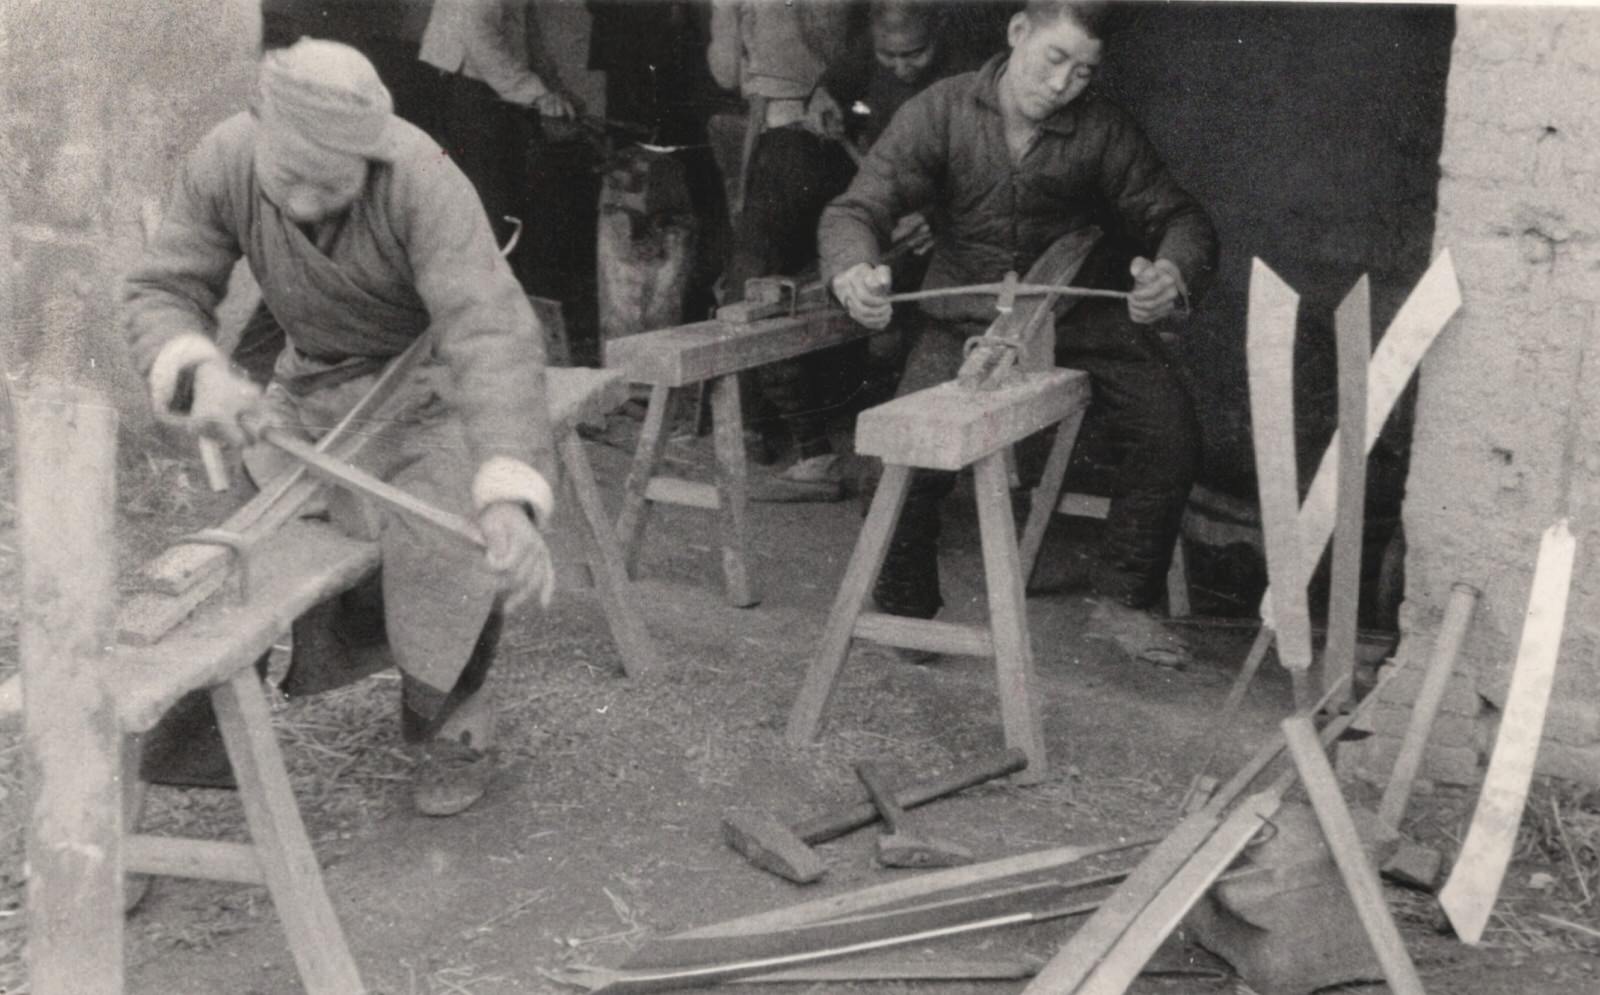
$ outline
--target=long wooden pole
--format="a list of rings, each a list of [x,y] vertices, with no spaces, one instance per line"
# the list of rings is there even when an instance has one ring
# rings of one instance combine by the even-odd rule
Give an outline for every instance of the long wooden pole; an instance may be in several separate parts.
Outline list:
[[[124,977],[120,730],[114,706],[100,681],[115,631],[114,492],[116,413],[104,399],[85,390],[41,389],[16,402],[17,501],[22,568],[21,669],[26,695],[23,733],[36,780],[27,844],[28,963],[32,993],[40,995],[121,995]]]
[[[1391,775],[1380,802],[1379,815],[1389,826],[1399,829],[1434,721],[1439,710],[1479,596],[1479,591],[1470,585],[1458,583],[1454,587],[1423,678]]]
[[[1295,715],[1281,722],[1282,732],[1346,888],[1394,995],[1425,995],[1424,988],[1384,898],[1379,880],[1364,850],[1357,828],[1342,796],[1340,787],[1309,716]]]

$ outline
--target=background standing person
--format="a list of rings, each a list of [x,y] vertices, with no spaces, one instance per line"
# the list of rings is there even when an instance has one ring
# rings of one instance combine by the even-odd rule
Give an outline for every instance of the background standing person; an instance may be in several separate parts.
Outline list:
[[[516,229],[507,216],[521,219],[526,229],[510,260],[525,288],[532,292],[528,247],[542,236],[535,230],[540,200],[560,196],[556,190],[534,190],[529,169],[530,148],[540,141],[539,119],[570,119],[576,111],[572,100],[549,80],[534,71],[530,48],[530,31],[536,30],[532,0],[436,0],[420,45],[420,60],[438,72],[440,89],[434,135],[476,188],[499,242],[503,245]]]
[[[1178,312],[1210,279],[1218,255],[1215,231],[1204,210],[1176,183],[1134,120],[1090,85],[1102,55],[1106,4],[1034,0],[1008,23],[1009,54],[995,57],[980,70],[941,81],[906,103],[868,155],[851,188],[824,213],[820,236],[826,275],[853,316],[873,328],[889,322],[888,270],[877,261],[897,217],[932,206],[943,213],[925,286],[939,287],[1000,280],[1008,270],[1023,272],[1060,236],[1096,223],[1108,233],[1079,274],[1078,283],[1133,291],[1129,302],[1081,300],[1068,312],[1056,340],[1056,364],[1088,371],[1094,388],[1091,409],[1125,450],[1089,583],[1107,612],[1159,638],[1143,611],[1158,600],[1187,495],[1199,466],[1200,432],[1190,399],[1151,324]],[[874,595],[884,612],[929,619],[942,607],[937,557],[941,501],[954,484],[954,474],[916,471]],[[951,297],[923,302],[900,391],[906,393],[952,379],[961,364],[965,339],[982,333],[994,317],[992,297]]]
[[[738,89],[746,99],[749,116],[738,211],[733,219],[732,244],[723,274],[724,302],[743,300],[745,281],[758,276],[800,274],[817,260],[816,227],[824,206],[847,186],[855,167],[843,141],[836,103],[819,90],[828,61],[842,50],[860,6],[813,0],[773,4],[758,0],[713,0],[708,64],[717,82],[726,89]],[[763,396],[780,413],[793,443],[796,460],[779,475],[759,474],[750,481],[750,498],[767,501],[831,501],[845,496],[836,454],[826,432],[829,412],[861,387],[865,368],[863,348],[845,346],[762,367],[757,378]],[[776,448],[773,438],[765,439],[768,450]]]
[[[348,592],[314,608],[294,624],[294,658],[281,687],[290,695],[331,688],[393,663],[401,672],[401,730],[419,750],[412,801],[423,815],[453,815],[481,798],[493,769],[494,707],[485,682],[497,650],[503,612],[530,595],[547,600],[552,582],[549,554],[539,532],[553,513],[554,458],[545,391],[542,335],[526,298],[500,255],[481,205],[466,177],[421,130],[393,116],[390,97],[370,63],[350,47],[310,38],[263,57],[252,108],[217,125],[184,160],[158,229],[123,290],[123,320],[137,369],[147,377],[155,409],[238,445],[254,420],[312,438],[338,423],[394,358],[426,334],[432,346],[397,393],[392,416],[369,427],[362,468],[445,510],[475,515],[488,554],[448,541],[404,515],[383,511],[373,523],[355,501],[334,492],[329,510],[341,528],[380,544],[381,570]],[[248,261],[268,311],[288,338],[267,392],[234,370],[213,343],[216,310],[240,255]],[[206,695],[185,698],[147,739],[144,775],[157,783],[204,784],[228,770]],[[261,444],[244,454],[253,479],[265,483],[288,457]]]

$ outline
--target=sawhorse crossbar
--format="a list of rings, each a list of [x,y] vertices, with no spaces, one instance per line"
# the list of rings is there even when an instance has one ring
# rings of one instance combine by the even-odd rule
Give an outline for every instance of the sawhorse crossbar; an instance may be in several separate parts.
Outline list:
[[[857,421],[856,452],[881,458],[886,465],[821,639],[787,723],[787,740],[796,745],[813,741],[853,639],[859,637],[894,646],[995,658],[1005,742],[1027,754],[1030,763],[1017,779],[1031,784],[1045,777],[1046,762],[1024,599],[1024,573],[1010,501],[1007,449],[1030,434],[1059,424],[1047,475],[1059,465],[1053,480],[1040,485],[1057,489],[1090,396],[1088,376],[1080,371],[1055,370],[1018,374],[1015,383],[995,390],[969,391],[952,382],[910,394],[864,412]],[[881,566],[915,468],[958,471],[973,466],[989,609],[988,627],[907,618],[863,610]],[[1030,516],[1028,532],[1048,519],[1052,504],[1039,502]]]
[[[839,310],[817,310],[742,324],[711,320],[614,339],[606,344],[606,366],[621,370],[630,382],[651,385],[649,403],[626,485],[617,531],[630,577],[634,575],[652,504],[663,503],[716,511],[718,516],[722,564],[728,602],[737,607],[749,607],[760,601],[748,567],[747,476],[738,373],[857,339],[869,333]],[[703,384],[709,386],[714,428],[715,484],[693,482],[659,474],[666,438],[667,418],[675,391]]]

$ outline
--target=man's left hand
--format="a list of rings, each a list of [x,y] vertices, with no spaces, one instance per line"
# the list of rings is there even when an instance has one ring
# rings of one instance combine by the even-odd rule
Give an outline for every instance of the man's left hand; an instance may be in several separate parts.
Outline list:
[[[506,609],[513,609],[532,596],[536,596],[543,607],[548,607],[554,586],[554,575],[549,549],[524,507],[517,502],[501,501],[486,506],[478,517],[478,524],[486,541],[486,566],[500,576],[502,590],[507,593]]]
[[[820,136],[827,139],[842,141],[846,140],[843,111],[835,98],[825,88],[817,87],[807,102],[805,120],[807,129]]]
[[[1150,324],[1173,314],[1185,294],[1183,277],[1176,264],[1166,259],[1149,260],[1143,257],[1133,259],[1130,270],[1135,282],[1128,301],[1129,316],[1135,323]]]

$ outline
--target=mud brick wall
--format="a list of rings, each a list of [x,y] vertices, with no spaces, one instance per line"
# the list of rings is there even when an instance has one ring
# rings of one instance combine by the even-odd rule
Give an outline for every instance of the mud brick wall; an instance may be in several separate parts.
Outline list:
[[[1453,782],[1475,780],[1509,682],[1541,531],[1566,514],[1579,543],[1574,582],[1539,770],[1600,784],[1600,439],[1600,123],[1593,101],[1600,88],[1600,9],[1462,8],[1458,20],[1449,80],[1435,247],[1451,248],[1462,283],[1464,306],[1423,363],[1404,519],[1409,546],[1399,661],[1425,664],[1453,582],[1469,582],[1484,592],[1423,771]],[[1392,686],[1375,722],[1377,734],[1346,758],[1351,767],[1386,777],[1418,683],[1415,672]]]
[[[139,0],[110,4],[93,0],[6,0],[0,7],[0,159],[5,171],[4,200],[0,212],[0,296],[10,303],[10,319],[0,327],[0,367],[10,382],[46,381],[88,384],[114,397],[126,420],[144,421],[148,408],[115,325],[116,284],[141,245],[140,209],[147,200],[162,198],[180,154],[235,108],[243,108],[258,38],[259,12],[252,0]]]

